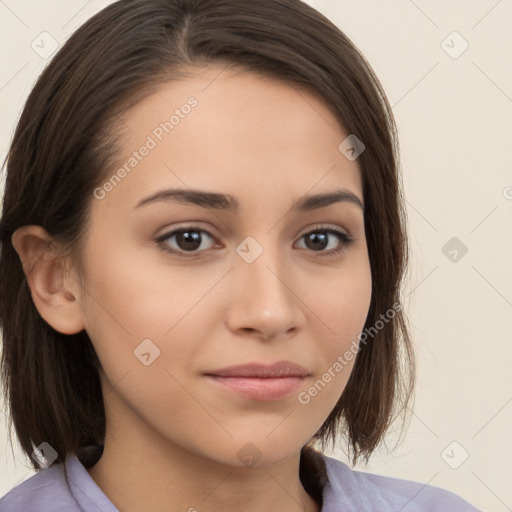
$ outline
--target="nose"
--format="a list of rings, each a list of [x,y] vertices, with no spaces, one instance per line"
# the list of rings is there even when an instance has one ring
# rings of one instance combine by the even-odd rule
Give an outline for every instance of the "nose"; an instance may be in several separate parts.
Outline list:
[[[250,263],[241,257],[236,256],[233,269],[230,273],[229,305],[227,319],[227,324],[230,330],[238,335],[257,337],[266,340],[297,334],[305,320],[303,308],[304,304],[298,295],[296,290],[297,284],[291,264],[285,265],[282,254],[278,254],[278,250],[266,247],[260,255]]]

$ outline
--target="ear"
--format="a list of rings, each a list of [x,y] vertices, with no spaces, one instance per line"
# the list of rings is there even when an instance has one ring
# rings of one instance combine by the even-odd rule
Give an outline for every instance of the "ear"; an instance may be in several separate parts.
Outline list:
[[[66,272],[66,267],[58,250],[58,246],[47,232],[41,226],[29,225],[17,229],[13,234],[11,240],[13,245],[21,260],[35,306],[45,321],[56,330],[64,334],[74,334],[84,329],[85,325],[79,301],[79,286],[75,276]]]

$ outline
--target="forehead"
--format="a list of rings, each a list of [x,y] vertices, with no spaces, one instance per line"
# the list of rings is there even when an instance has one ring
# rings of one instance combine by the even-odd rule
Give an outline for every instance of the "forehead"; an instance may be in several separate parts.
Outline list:
[[[243,70],[211,66],[195,72],[186,78],[164,84],[155,92],[124,113],[121,119],[123,135],[120,140],[119,157],[110,175],[121,174],[121,179],[113,179],[105,203],[135,206],[140,198],[164,187],[178,187],[219,191],[239,197],[244,205],[264,199],[291,202],[285,197],[296,198],[309,191],[316,193],[342,187],[352,190],[362,199],[361,175],[357,162],[348,160],[339,149],[339,145],[348,135],[321,97],[304,88],[268,78]]]

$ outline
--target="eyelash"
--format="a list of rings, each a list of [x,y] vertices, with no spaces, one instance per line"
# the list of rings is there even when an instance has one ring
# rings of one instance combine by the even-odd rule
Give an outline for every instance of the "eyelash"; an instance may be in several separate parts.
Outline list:
[[[352,245],[355,240],[352,236],[342,231],[330,227],[316,226],[302,235],[299,239],[316,232],[323,232],[336,236],[341,243],[338,248],[328,251],[314,251],[309,251],[315,253],[320,257],[336,256]],[[196,257],[202,252],[208,252],[210,249],[199,251],[185,251],[172,249],[166,244],[164,242],[175,235],[183,232],[192,231],[196,231],[207,234],[213,241],[216,238],[206,230],[192,225],[179,228],[160,236],[155,240],[163,251],[167,253],[177,254],[181,256],[191,258]]]

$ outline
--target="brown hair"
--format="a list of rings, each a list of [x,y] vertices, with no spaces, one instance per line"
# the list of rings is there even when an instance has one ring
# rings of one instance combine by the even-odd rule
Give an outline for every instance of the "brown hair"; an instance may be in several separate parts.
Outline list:
[[[79,453],[85,446],[103,441],[106,423],[98,371],[100,364],[86,331],[69,336],[56,331],[41,318],[33,302],[22,266],[11,242],[11,236],[18,227],[33,224],[40,225],[79,262],[94,188],[105,180],[116,152],[115,116],[160,84],[178,79],[191,70],[210,63],[226,63],[314,91],[328,104],[346,131],[363,141],[367,149],[357,158],[362,172],[365,209],[364,218],[373,286],[365,329],[372,329],[379,320],[383,326],[360,346],[353,371],[337,405],[316,434],[315,440],[334,442],[339,432],[346,435],[354,460],[370,457],[398,412],[404,411],[411,394],[414,372],[414,360],[404,315],[399,307],[392,319],[382,323],[381,316],[400,302],[400,286],[408,257],[404,206],[401,189],[396,128],[392,113],[382,88],[371,67],[347,37],[323,15],[299,0],[121,0],[105,8],[79,28],[56,54],[35,85],[22,112],[6,162],[7,175],[0,230],[0,321],[3,332],[2,379],[12,422],[22,448],[30,458],[34,446],[46,441],[58,452],[57,462],[63,461],[67,453]]]

